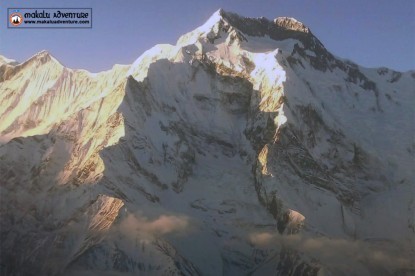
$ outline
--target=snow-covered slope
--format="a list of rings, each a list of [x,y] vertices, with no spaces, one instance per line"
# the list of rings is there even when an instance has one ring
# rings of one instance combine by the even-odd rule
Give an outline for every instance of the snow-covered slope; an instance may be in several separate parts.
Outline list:
[[[115,66],[112,70],[96,74],[66,68],[46,52],[40,52],[21,65],[0,56],[0,133],[1,273],[7,275],[337,275],[388,275],[414,272],[415,243],[414,156],[415,146],[414,103],[415,71],[403,73],[384,68],[368,69],[333,56],[304,24],[292,18],[254,19],[219,10],[205,24],[180,38],[176,45],[157,45],[143,54],[130,66]]]

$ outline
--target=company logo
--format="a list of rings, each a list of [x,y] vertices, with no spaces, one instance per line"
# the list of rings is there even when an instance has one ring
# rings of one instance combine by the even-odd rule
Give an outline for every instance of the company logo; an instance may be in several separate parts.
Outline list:
[[[14,12],[16,13],[12,13],[9,17],[9,20],[12,25],[15,26],[19,26],[23,21],[23,17],[20,13]]]

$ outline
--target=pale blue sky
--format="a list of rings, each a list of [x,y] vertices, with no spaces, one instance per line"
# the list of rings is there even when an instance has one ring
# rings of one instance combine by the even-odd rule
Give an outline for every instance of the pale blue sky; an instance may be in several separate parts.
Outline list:
[[[49,51],[66,66],[73,68],[83,68],[94,72],[110,69],[114,63],[130,64],[146,50],[158,43],[169,43],[174,44],[180,35],[192,30],[206,21],[210,15],[220,8],[238,13],[245,16],[256,17],[264,16],[270,19],[280,16],[291,16],[306,24],[312,31],[333,54],[353,61],[364,66],[371,67],[385,66],[403,71],[415,68],[415,1],[411,0],[344,0],[259,0],[255,1],[235,0],[214,0],[210,1],[190,0],[168,0],[162,1],[146,0],[2,0],[0,7],[0,47],[0,54],[19,61],[23,61],[35,53],[44,49]],[[93,29],[7,29],[6,9],[13,7],[93,7]]]

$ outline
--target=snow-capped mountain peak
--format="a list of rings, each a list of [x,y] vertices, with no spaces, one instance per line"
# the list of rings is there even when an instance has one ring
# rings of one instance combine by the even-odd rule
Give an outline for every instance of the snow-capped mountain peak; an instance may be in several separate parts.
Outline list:
[[[160,44],[146,51],[130,66],[114,66],[111,70],[95,74],[66,68],[46,52],[40,52],[24,63],[16,64],[0,58],[0,165],[1,185],[0,202],[1,266],[7,274],[70,275],[112,273],[156,275],[316,275],[320,272],[330,275],[378,275],[413,271],[415,218],[413,161],[415,152],[413,140],[414,96],[415,79],[412,72],[402,73],[383,68],[369,69],[333,56],[303,23],[291,18],[248,18],[219,9],[201,26],[179,38],[176,45]]]

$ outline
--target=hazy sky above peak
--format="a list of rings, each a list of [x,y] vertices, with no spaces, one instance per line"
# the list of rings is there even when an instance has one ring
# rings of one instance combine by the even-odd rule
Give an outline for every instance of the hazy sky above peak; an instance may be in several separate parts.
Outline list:
[[[73,0],[69,1],[59,0],[3,0],[1,4],[0,23],[0,54],[19,61],[23,61],[43,49],[50,51],[57,59],[70,68],[81,68],[96,72],[109,69],[115,64],[129,64],[134,62],[143,52],[156,44],[165,43],[175,44],[179,36],[203,24],[219,8],[238,13],[244,16],[255,17],[265,16],[270,19],[280,16],[292,16],[307,25],[326,47],[330,51],[339,57],[346,58],[366,67],[378,67],[383,66],[402,71],[415,69],[415,0],[399,0],[395,1],[377,0],[364,1],[352,0],[345,1],[309,0],[265,0],[261,1],[231,0],[214,0],[210,1],[190,0],[161,1],[147,0]],[[7,8],[22,8],[24,7],[39,8],[58,7],[93,8],[93,29],[7,29]]]

